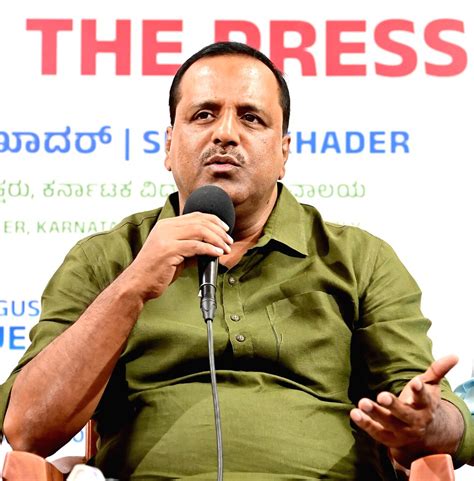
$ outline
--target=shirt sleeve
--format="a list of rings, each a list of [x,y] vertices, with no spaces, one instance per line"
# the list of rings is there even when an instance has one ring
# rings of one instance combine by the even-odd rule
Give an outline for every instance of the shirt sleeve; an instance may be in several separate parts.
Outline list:
[[[389,245],[382,241],[361,298],[359,329],[356,334],[364,351],[370,391],[376,393],[385,390],[398,394],[409,380],[425,371],[433,361],[431,340],[427,335],[431,322],[423,316],[420,306],[421,302],[421,290]],[[456,406],[462,414],[465,426],[463,439],[453,460],[456,467],[466,463],[474,456],[474,427],[470,413],[465,403],[453,393],[447,380],[441,382],[441,397]]]
[[[32,342],[8,378],[0,387],[0,441],[3,437],[3,423],[9,400],[12,387],[17,375],[25,365],[29,362],[51,342],[69,327],[70,327],[99,293],[101,289],[93,265],[88,260],[80,244],[78,244],[69,252],[64,261],[49,282],[42,296],[42,310],[39,322],[31,330],[29,336]]]

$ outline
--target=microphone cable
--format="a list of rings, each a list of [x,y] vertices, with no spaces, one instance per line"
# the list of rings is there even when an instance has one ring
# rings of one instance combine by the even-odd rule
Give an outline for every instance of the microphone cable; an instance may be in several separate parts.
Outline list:
[[[217,386],[212,325],[216,309],[216,284],[218,265],[217,257],[198,256],[199,292],[201,312],[207,325],[208,349],[215,424],[217,444],[217,481],[223,481],[223,451],[221,421]],[[225,190],[215,185],[210,184],[199,187],[190,194],[185,203],[183,210],[183,215],[198,212],[215,215],[228,226],[228,234],[232,234],[235,224],[235,210],[232,200]]]
[[[213,321],[212,319],[206,319],[208,340],[208,345],[209,359],[211,382],[214,411],[215,426],[217,445],[217,481],[223,481],[223,449],[222,438],[221,421],[219,403],[215,368],[214,351],[213,331],[212,327]]]

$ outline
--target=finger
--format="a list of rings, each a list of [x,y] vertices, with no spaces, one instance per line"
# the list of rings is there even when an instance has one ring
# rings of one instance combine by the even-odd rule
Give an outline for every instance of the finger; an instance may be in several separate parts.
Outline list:
[[[459,359],[456,355],[448,355],[433,362],[427,370],[420,377],[423,382],[433,384],[438,384],[451,369],[457,364]]]
[[[156,241],[168,244],[174,240],[194,240],[203,241],[214,245],[222,249],[227,253],[230,253],[230,247],[233,243],[233,239],[227,234],[224,228],[225,224],[217,217],[213,215],[198,213],[193,213],[175,218],[162,220],[157,223],[154,229],[154,237]]]
[[[159,220],[155,225],[153,230],[164,231],[169,231],[175,229],[184,228],[192,226],[205,226],[222,236],[222,238],[231,240],[232,239],[227,233],[229,227],[215,215],[200,213],[199,211],[194,213],[188,214],[176,217]]]
[[[178,247],[179,255],[186,258],[197,256],[203,256],[218,257],[224,255],[224,250],[220,248],[208,243],[195,240],[181,240],[183,241],[178,241],[179,243]]]
[[[422,382],[422,376],[417,376],[410,381],[407,386],[411,391],[411,402],[409,403],[413,408],[418,409],[423,409],[430,408],[430,409],[438,403],[440,398],[439,387],[437,383],[433,384]]]
[[[210,222],[211,222],[220,227],[226,232],[228,232],[230,228],[226,223],[217,216],[212,214],[208,214],[199,212],[194,212],[189,214],[185,214],[173,219],[179,219],[185,221],[192,219],[205,219]]]
[[[386,429],[392,431],[399,431],[407,427],[407,421],[411,418],[411,413],[407,410],[408,406],[404,406],[405,410],[401,409],[394,412],[389,408],[380,405],[368,399],[364,398],[358,402],[358,407],[362,412],[373,420],[373,421],[378,423]]]
[[[379,423],[370,418],[365,412],[359,409],[355,408],[350,411],[350,418],[357,426],[365,431],[373,438],[377,441],[388,446],[396,446],[396,441],[393,433],[387,430]]]
[[[411,394],[408,396],[409,402],[397,397],[390,393],[386,392],[380,393],[377,397],[377,403],[383,408],[389,411],[391,415],[407,425],[411,425],[415,422],[415,418],[426,417],[430,413],[420,413],[421,410],[431,409],[435,405],[435,400],[429,388],[422,383],[419,378],[415,378],[406,386],[409,387],[411,383],[416,389],[411,388]],[[419,384],[422,389],[417,389]],[[407,397],[406,389],[405,391],[405,397]]]
[[[233,241],[222,229],[215,225],[211,225],[204,223],[200,223],[198,224],[190,224],[177,226],[173,235],[174,238],[179,241],[190,240],[194,240],[204,242],[218,247],[227,253],[230,253]]]
[[[219,217],[209,214],[205,214],[198,212],[193,213],[184,215],[177,218],[182,226],[195,225],[201,226],[207,228],[211,230],[221,237],[229,245],[233,243],[233,239],[228,233],[229,228],[226,223],[222,221]]]

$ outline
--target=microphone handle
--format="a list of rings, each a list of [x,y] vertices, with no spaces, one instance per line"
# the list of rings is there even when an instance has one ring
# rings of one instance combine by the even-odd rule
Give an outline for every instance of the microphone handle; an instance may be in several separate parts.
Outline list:
[[[200,298],[201,296],[200,305],[205,323],[209,320],[213,321],[216,309],[216,285],[218,266],[218,259],[214,257],[201,256],[199,260]]]

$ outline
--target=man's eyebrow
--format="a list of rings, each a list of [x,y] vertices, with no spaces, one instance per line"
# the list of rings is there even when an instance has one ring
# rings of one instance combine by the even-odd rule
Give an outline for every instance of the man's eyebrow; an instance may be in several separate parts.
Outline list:
[[[245,112],[249,111],[254,112],[260,115],[264,115],[265,114],[265,110],[259,107],[258,105],[250,103],[245,103],[237,106],[237,110],[240,112]]]
[[[202,102],[194,103],[190,105],[190,110],[194,111],[205,110],[210,110],[214,111],[220,108],[220,106],[218,102],[210,101],[204,101]]]
[[[208,100],[210,101],[206,101],[195,103],[190,105],[190,110],[194,111],[207,110],[215,111],[220,109],[222,105],[218,102],[212,101]],[[237,112],[244,112],[249,111],[254,112],[261,115],[265,115],[265,110],[261,108],[255,104],[251,103],[245,103],[237,105]]]

